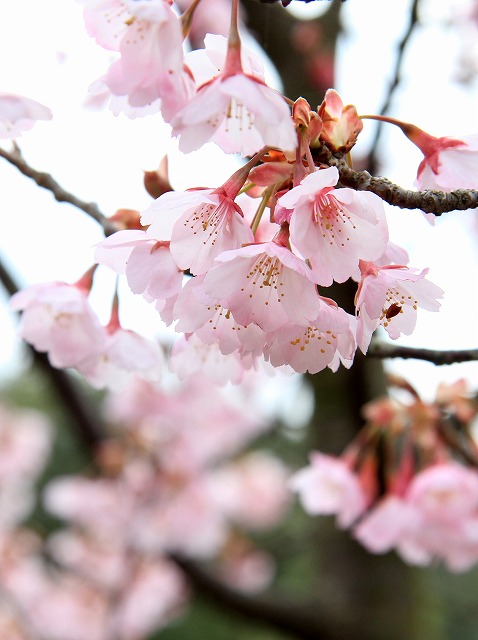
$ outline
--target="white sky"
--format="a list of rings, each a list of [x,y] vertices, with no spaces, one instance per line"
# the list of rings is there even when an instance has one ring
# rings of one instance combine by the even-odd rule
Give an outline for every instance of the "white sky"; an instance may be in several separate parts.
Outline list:
[[[217,186],[235,169],[235,161],[212,147],[205,158],[199,153],[181,157],[167,137],[168,128],[156,116],[132,121],[115,117],[108,112],[85,110],[82,106],[89,84],[107,69],[110,54],[100,48],[85,34],[81,16],[82,6],[73,0],[24,0],[4,6],[0,26],[0,90],[25,94],[49,106],[55,114],[52,123],[41,123],[18,140],[27,160],[36,168],[51,172],[62,185],[83,199],[96,201],[108,216],[121,207],[143,209],[151,202],[142,185],[142,170],[154,168],[165,153],[170,152],[172,184],[179,189],[195,186]],[[400,341],[404,344],[434,348],[478,347],[478,297],[475,292],[478,270],[477,252],[478,228],[471,213],[447,214],[432,228],[418,212],[394,211],[390,214],[391,238],[408,249],[413,267],[430,267],[429,278],[447,292],[440,314],[420,313],[416,334]],[[52,280],[74,281],[92,264],[91,246],[103,237],[96,224],[70,206],[57,204],[49,193],[38,188],[0,158],[0,252],[23,284]],[[458,37],[448,25],[450,3],[457,9],[466,2],[429,0],[424,3],[427,27],[417,32],[407,52],[404,79],[393,105],[393,115],[413,122],[435,135],[457,135],[478,132],[477,90],[454,83],[457,57],[463,45],[463,34]],[[355,103],[359,113],[374,113],[379,108],[395,55],[395,44],[403,31],[410,1],[346,0],[343,9],[345,31],[340,50],[337,88],[346,102]],[[389,127],[382,150],[385,176],[411,188],[421,155],[395,127]],[[438,368],[426,363],[401,361],[395,365],[430,397],[438,380],[469,376],[473,388],[478,387],[478,366],[473,364]],[[14,337],[14,324],[5,309],[0,309],[0,373],[10,373],[20,351]],[[155,312],[136,303],[123,321],[133,327],[139,318],[151,332],[158,322]],[[356,152],[366,148],[374,124],[367,122]],[[308,5],[296,4],[307,12],[328,4],[324,0]],[[103,291],[96,290],[96,301],[103,297]]]

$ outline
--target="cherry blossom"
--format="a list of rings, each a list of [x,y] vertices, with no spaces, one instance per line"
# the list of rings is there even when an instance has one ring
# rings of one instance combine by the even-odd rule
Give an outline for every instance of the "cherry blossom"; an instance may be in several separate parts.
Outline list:
[[[165,300],[172,297],[176,297],[181,289],[183,274],[172,257],[169,248],[169,242],[162,242],[152,238],[146,231],[136,230],[124,230],[113,234],[97,245],[95,251],[95,259],[98,263],[108,266],[118,273],[125,275],[132,292],[136,294],[144,294],[147,300]]]
[[[161,378],[164,366],[164,357],[161,347],[156,343],[147,339],[133,331],[118,328],[107,335],[101,348],[96,353],[77,364],[77,368],[88,380],[93,387],[100,388],[121,389],[127,384],[132,376],[137,375],[156,382]]]
[[[367,506],[367,499],[358,477],[351,470],[344,460],[316,452],[313,452],[310,457],[310,465],[296,472],[290,479],[290,487],[298,493],[304,509],[311,514],[336,514],[338,523],[341,528],[345,528],[351,525],[365,510]]]
[[[406,532],[417,529],[420,522],[419,514],[400,497],[389,493],[385,498],[376,504],[373,509],[369,511],[354,529],[354,537],[358,539],[363,546],[373,553],[385,553],[398,545]]]
[[[286,486],[289,473],[285,466],[273,455],[265,451],[255,451],[244,456],[234,463],[221,467],[212,473],[209,480],[215,500],[224,512],[235,521],[248,528],[260,530],[270,528],[279,522],[284,516],[289,504],[289,493]],[[255,495],[255,501],[250,500],[251,495]]]
[[[219,265],[208,272],[204,280],[204,290],[212,299],[220,302],[223,307],[229,309],[238,323],[245,326],[253,322],[267,332],[272,331],[291,323],[307,325],[317,317],[320,305],[312,273],[308,266],[285,246],[288,236],[288,231],[285,226],[272,241],[260,244],[254,244],[221,254],[217,259]]]
[[[59,368],[75,366],[87,358],[98,353],[105,339],[105,331],[89,304],[85,290],[75,286],[59,282],[32,285],[11,297],[11,309],[23,312],[19,328],[19,335],[41,352],[47,352],[52,365]]]
[[[314,374],[329,366],[334,370],[340,362],[336,360],[336,354],[340,352],[340,358],[344,361],[352,361],[356,347],[354,333],[350,326],[350,317],[328,299],[320,297],[322,302],[318,316],[309,326],[304,326],[291,324],[277,330],[269,335],[268,342],[264,351],[266,358],[275,366],[288,364],[298,373],[308,372]]]
[[[442,297],[444,292],[438,287],[426,279],[428,268],[421,271],[401,266],[390,265],[378,267],[369,262],[360,262],[362,278],[357,291],[355,303],[358,315],[357,342],[363,353],[367,351],[373,331],[380,325],[384,327],[391,338],[396,340],[401,334],[410,335],[415,327],[418,307],[431,311],[437,311],[440,305],[437,299]]]
[[[318,283],[325,286],[330,286],[333,280],[344,282],[352,275],[360,260],[379,258],[384,252],[388,239],[388,233],[382,199],[369,192],[358,192],[351,189],[333,189],[338,180],[338,171],[334,166],[311,173],[305,177],[299,186],[295,187],[279,199],[278,204],[293,211],[290,220],[291,242],[310,262]]]
[[[0,139],[16,138],[21,135],[23,131],[30,130],[37,120],[49,120],[53,117],[49,108],[30,98],[14,94],[4,92],[0,92]]]
[[[121,57],[112,64],[108,71],[99,81],[99,85],[103,84],[116,96],[127,96],[129,105],[133,107],[143,107],[161,99],[162,115],[167,121],[185,103],[191,88],[189,78],[183,71],[182,33],[179,20],[167,0],[108,0],[104,1],[90,0],[84,11],[85,22],[88,32],[103,46],[109,49],[119,50]]]
[[[297,145],[297,139],[289,108],[280,94],[270,88],[260,79],[244,70],[241,55],[241,43],[237,29],[237,5],[232,12],[226,59],[223,68],[217,77],[201,86],[194,97],[171,120],[173,135],[179,136],[179,149],[186,153],[199,149],[202,145],[211,140],[215,142],[227,153],[240,153],[244,156],[252,155],[265,146],[277,147],[284,150],[293,151]]]
[[[147,234],[162,234],[162,215],[174,212],[178,217],[172,229],[170,249],[175,261],[181,269],[188,270],[195,275],[205,272],[214,265],[215,258],[224,251],[237,248],[254,240],[253,234],[246,222],[240,208],[233,199],[237,192],[231,198],[226,187],[215,189],[204,189],[181,193],[167,193],[160,197],[142,218],[143,222],[151,224]],[[163,205],[167,211],[163,213]]]
[[[201,88],[193,99],[177,113],[171,121],[174,135],[179,137],[179,147],[185,154],[198,149],[209,141],[215,142],[227,153],[239,153],[243,156],[252,155],[264,146],[276,147],[282,149],[293,150],[296,145],[296,135],[290,116],[290,111],[285,102],[279,94],[254,78],[242,73],[225,77],[221,75],[215,80]]]
[[[187,53],[185,56],[185,63],[193,75],[198,89],[219,75],[225,66],[227,54],[227,38],[221,35],[215,29],[215,33],[207,33],[204,39],[204,49],[197,49]],[[260,56],[247,47],[241,45],[241,63],[243,71],[248,75],[254,77],[261,82],[265,82],[265,74],[264,65]]]
[[[267,338],[266,334],[258,325],[251,323],[245,326],[236,323],[230,311],[210,300],[204,290],[204,274],[188,281],[179,296],[174,308],[174,314],[177,319],[176,331],[187,333],[193,333],[206,344],[211,345],[216,343],[222,354],[228,355],[236,351],[241,355],[246,353],[256,356],[260,355]]]
[[[412,124],[400,121],[396,119],[384,116],[362,116],[362,117],[380,120],[398,126],[407,137],[421,150],[424,155],[417,172],[416,186],[421,190],[432,189],[448,192],[457,189],[474,189],[478,188],[477,172],[478,168],[478,135],[474,134],[455,137],[434,137]]]
[[[423,513],[430,519],[451,522],[471,516],[478,511],[478,472],[464,467],[456,463],[447,463],[434,465],[417,474],[408,488],[406,496],[408,502]]]
[[[252,357],[244,358],[236,351],[226,355],[221,352],[218,343],[207,344],[194,334],[181,336],[174,344],[170,354],[169,369],[177,375],[180,380],[185,380],[199,374],[204,376],[216,384],[222,386],[230,382],[237,384],[243,380],[245,372],[255,365]]]
[[[470,568],[478,559],[478,473],[453,462],[431,465],[415,475],[402,497],[390,494],[380,501],[364,518],[354,530],[354,535],[366,548],[375,553],[383,553],[395,547],[404,560],[412,564],[427,565],[435,558],[442,559],[450,570],[459,572]]]
[[[476,176],[478,168],[478,135],[459,136],[459,139],[444,137],[431,139],[426,147],[418,145],[426,156],[419,165],[416,184],[419,189],[434,189],[447,192],[456,189],[478,189],[478,180]]]

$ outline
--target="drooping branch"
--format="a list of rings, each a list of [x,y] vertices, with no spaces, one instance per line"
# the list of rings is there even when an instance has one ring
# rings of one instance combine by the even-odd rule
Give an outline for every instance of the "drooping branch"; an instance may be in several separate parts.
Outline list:
[[[386,343],[378,341],[373,341],[367,353],[368,356],[382,359],[391,358],[416,359],[428,361],[436,365],[447,365],[465,362],[478,361],[478,349],[448,350],[436,350],[421,348],[416,348]]]
[[[397,51],[395,65],[386,95],[382,105],[377,113],[384,116],[388,111],[395,92],[401,80],[401,75],[405,51],[410,40],[415,30],[419,23],[418,16],[418,9],[420,0],[413,0],[410,9],[408,24],[404,33],[397,45]],[[376,173],[378,168],[377,153],[378,145],[383,127],[381,122],[377,122],[374,136],[372,140],[371,150],[367,162],[368,169],[372,174]]]
[[[110,235],[118,230],[99,209],[96,203],[89,202],[85,202],[66,190],[48,173],[36,170],[25,161],[18,147],[12,152],[7,151],[0,146],[0,156],[19,170],[22,174],[31,179],[39,186],[50,191],[58,202],[65,202],[70,204],[83,211],[94,220],[101,225],[106,235]]]
[[[360,191],[364,190],[373,192],[383,200],[388,203],[403,209],[416,209],[439,216],[444,213],[458,210],[462,211],[470,209],[478,208],[478,190],[460,189],[449,192],[444,192],[431,190],[421,191],[414,191],[402,188],[384,177],[373,177],[366,171],[356,172],[348,166],[343,158],[336,158],[329,149],[323,145],[320,149],[313,149],[314,159],[329,166],[336,166],[339,172],[341,185]]]

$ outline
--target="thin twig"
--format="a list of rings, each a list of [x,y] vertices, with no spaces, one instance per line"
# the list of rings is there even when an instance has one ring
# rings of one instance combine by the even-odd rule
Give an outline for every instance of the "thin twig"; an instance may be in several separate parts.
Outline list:
[[[469,464],[478,469],[478,459],[470,447],[470,443],[464,442],[460,439],[459,434],[448,424],[444,421],[440,421],[437,425],[437,429],[441,437],[448,446],[463,457]]]
[[[378,112],[379,115],[385,115],[388,111],[395,92],[401,81],[401,74],[405,51],[407,46],[416,27],[419,23],[418,18],[418,7],[420,0],[413,0],[410,10],[408,25],[402,37],[397,46],[397,55],[393,72],[384,102]],[[367,164],[369,169],[372,174],[376,172],[378,167],[377,154],[378,145],[383,127],[382,123],[378,122],[375,131]]]
[[[89,202],[85,202],[66,190],[48,173],[36,170],[29,165],[23,158],[17,146],[12,153],[0,147],[0,156],[18,169],[21,173],[34,181],[39,186],[50,191],[58,202],[66,202],[76,207],[84,212],[102,226],[106,236],[110,235],[118,230],[99,209],[96,203]]]
[[[422,348],[415,348],[404,346],[391,344],[378,341],[374,341],[370,346],[367,355],[371,357],[384,359],[389,358],[393,358],[416,359],[428,361],[436,365],[448,365],[461,362],[465,362],[478,361],[478,349],[450,350],[434,350]]]

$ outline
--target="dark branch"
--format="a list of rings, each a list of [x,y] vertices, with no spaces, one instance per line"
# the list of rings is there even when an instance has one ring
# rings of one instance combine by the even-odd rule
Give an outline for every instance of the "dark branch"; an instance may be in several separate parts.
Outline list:
[[[292,603],[290,597],[283,599],[261,596],[250,597],[234,590],[220,582],[204,570],[195,562],[176,554],[171,554],[171,558],[185,573],[193,585],[204,595],[212,599],[214,603],[246,618],[264,623],[280,631],[289,633],[303,640],[356,640],[363,637],[358,635],[357,629],[352,629],[344,619],[331,619],[331,612],[325,610],[315,602],[309,606]]]
[[[18,169],[21,173],[34,181],[39,186],[50,191],[58,202],[65,202],[70,204],[85,212],[89,216],[101,225],[106,235],[110,235],[118,230],[99,209],[96,204],[83,201],[64,189],[50,174],[36,170],[29,165],[23,158],[17,146],[14,152],[9,152],[0,147],[0,157],[2,157]]]
[[[368,356],[384,359],[387,358],[397,358],[425,360],[437,365],[448,365],[461,362],[465,362],[478,361],[478,349],[452,350],[447,351],[418,348],[396,345],[376,341],[371,344],[367,353]]]
[[[397,46],[397,55],[393,72],[385,99],[378,113],[380,115],[385,115],[390,107],[394,94],[401,80],[401,71],[403,63],[405,50],[418,23],[418,10],[419,0],[413,0],[410,10],[409,21],[406,30]],[[381,122],[377,122],[375,133],[371,146],[371,150],[367,164],[369,170],[372,174],[376,173],[378,165],[377,158],[377,151],[379,141],[383,127]]]
[[[473,442],[471,442],[469,438],[463,440],[454,428],[445,421],[440,421],[437,425],[437,429],[441,437],[448,446],[463,457],[471,466],[478,468],[478,459],[476,455],[476,447]]]
[[[314,159],[329,166],[335,166],[339,171],[341,184],[359,191],[364,190],[371,191],[388,203],[403,209],[419,209],[426,213],[430,213],[439,216],[443,213],[459,210],[465,210],[478,208],[478,190],[461,189],[445,193],[445,192],[429,190],[423,191],[412,191],[403,188],[382,177],[373,177],[366,171],[357,172],[350,168],[342,158],[336,158],[329,149],[323,146],[319,149],[313,149]]]

